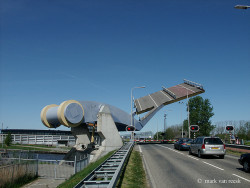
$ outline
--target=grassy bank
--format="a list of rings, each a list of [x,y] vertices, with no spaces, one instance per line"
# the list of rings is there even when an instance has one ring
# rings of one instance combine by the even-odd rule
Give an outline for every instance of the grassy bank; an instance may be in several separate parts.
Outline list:
[[[10,146],[2,148],[4,149],[8,149],[23,150],[29,150],[44,151],[50,151],[50,149],[45,149],[37,147],[36,148],[32,147],[28,147],[19,145],[12,145]]]
[[[145,188],[149,187],[147,184],[145,171],[144,171],[142,159],[140,153],[137,151],[133,150],[127,164],[123,170],[123,172],[119,181],[117,187],[128,188]]]
[[[235,151],[233,150],[227,149],[226,154],[232,155],[239,156],[242,154],[244,154],[244,152]]]
[[[17,144],[13,144],[9,146],[4,145],[4,147],[3,148],[1,147],[0,149],[9,149],[22,150],[27,150],[32,151],[30,150],[41,151],[53,151],[57,150],[57,147],[54,146],[50,147],[52,146],[40,145],[25,145]],[[68,151],[71,149],[67,147],[63,147],[59,149],[63,150]]]
[[[91,163],[83,170],[77,173],[71,177],[71,178],[60,185],[59,184],[58,188],[71,188],[75,186],[76,185],[90,173],[101,164],[112,155],[115,151],[111,151],[113,152],[109,152],[108,154],[101,158],[97,161],[95,163]]]

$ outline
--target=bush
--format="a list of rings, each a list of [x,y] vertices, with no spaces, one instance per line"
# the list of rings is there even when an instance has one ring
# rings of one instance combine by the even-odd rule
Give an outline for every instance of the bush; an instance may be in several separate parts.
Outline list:
[[[10,146],[12,142],[11,132],[10,134],[9,132],[6,138],[5,137],[5,142],[6,146]]]

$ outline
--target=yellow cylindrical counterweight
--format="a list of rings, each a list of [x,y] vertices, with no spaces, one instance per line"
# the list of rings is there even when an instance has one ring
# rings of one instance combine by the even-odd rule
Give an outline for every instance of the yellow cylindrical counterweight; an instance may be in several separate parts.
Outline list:
[[[55,128],[61,125],[64,125],[68,127],[75,127],[81,124],[84,118],[84,110],[82,106],[78,101],[72,100],[67,100],[69,101],[65,101],[59,105],[59,106],[55,104],[49,105],[43,108],[41,112],[41,119],[44,125],[48,127],[49,128]]]
[[[49,128],[55,128],[60,126],[61,125],[57,118],[57,117],[56,113],[59,105],[53,104],[49,105],[48,105],[43,108],[41,112],[41,120],[44,125]]]
[[[84,116],[84,110],[82,106],[78,101],[72,100],[67,100],[69,101],[65,101],[59,105],[61,106],[58,107],[57,116],[60,123],[68,127],[75,127],[79,125],[80,125],[83,120]]]

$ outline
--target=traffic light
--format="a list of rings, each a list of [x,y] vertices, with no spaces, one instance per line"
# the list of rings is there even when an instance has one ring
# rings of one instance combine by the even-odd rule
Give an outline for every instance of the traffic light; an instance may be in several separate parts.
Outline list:
[[[135,131],[135,127],[133,126],[127,126],[126,129],[126,131],[130,132]]]
[[[199,126],[197,125],[191,125],[190,130],[192,132],[198,132],[199,130]]]
[[[235,128],[233,126],[229,125],[227,126],[226,127],[227,132],[228,131],[231,131]]]

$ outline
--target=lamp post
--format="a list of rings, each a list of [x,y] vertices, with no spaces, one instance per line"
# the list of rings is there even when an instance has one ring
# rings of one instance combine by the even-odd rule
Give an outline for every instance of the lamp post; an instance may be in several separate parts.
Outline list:
[[[167,113],[166,112],[169,111],[173,111],[171,110],[167,110],[165,111],[164,116],[164,141],[166,137],[166,121]]]
[[[131,90],[131,125],[134,126],[133,123],[133,90],[139,88],[145,88],[145,86],[142,86],[138,87],[133,87]],[[131,139],[133,139],[133,132],[131,132]]]
[[[158,118],[157,121],[157,142],[159,140],[158,135],[159,134],[158,131]]]
[[[3,141],[4,143],[3,134],[3,122],[2,124],[2,129],[1,133],[2,139],[2,149],[3,147]]]
[[[240,9],[246,9],[250,8],[250,6],[246,5],[237,5],[233,8]]]
[[[182,130],[182,139],[183,137],[183,127],[182,114],[182,107],[180,105],[181,113],[181,118]],[[179,102],[179,104],[184,104],[184,102]]]
[[[187,100],[188,114],[188,125],[189,135],[189,139],[190,137],[190,119],[189,115],[190,117],[189,112],[189,105],[188,92],[187,93]]]

